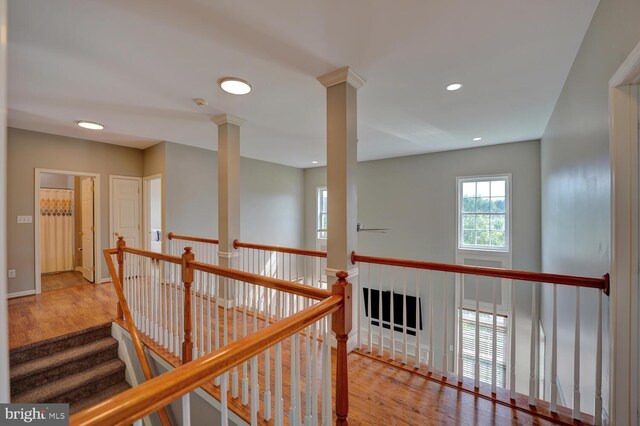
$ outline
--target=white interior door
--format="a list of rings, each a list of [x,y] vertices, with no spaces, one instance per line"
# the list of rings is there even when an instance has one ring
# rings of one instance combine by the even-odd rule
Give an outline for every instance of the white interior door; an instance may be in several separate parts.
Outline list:
[[[95,230],[94,223],[94,179],[90,177],[83,177],[81,180],[81,221],[82,243],[82,273],[84,278],[90,282],[94,282],[94,234]]]
[[[123,236],[128,247],[141,248],[141,237],[140,239],[141,228],[140,224],[141,218],[140,210],[141,202],[141,187],[142,181],[140,178],[124,177],[119,177],[111,176],[111,203],[112,247],[115,247],[118,237]]]

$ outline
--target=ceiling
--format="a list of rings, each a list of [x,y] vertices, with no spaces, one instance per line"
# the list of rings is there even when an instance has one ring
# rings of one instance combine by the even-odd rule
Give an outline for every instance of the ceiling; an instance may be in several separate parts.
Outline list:
[[[312,161],[325,162],[325,90],[316,77],[348,64],[368,82],[358,91],[358,160],[377,159],[541,138],[597,4],[597,0],[348,0],[23,0],[9,2],[9,126],[142,148],[163,140],[217,150],[217,129],[210,117],[224,112],[247,119],[241,130],[241,155],[301,168],[312,167]],[[224,93],[215,82],[226,75],[247,79],[254,89],[249,95],[235,96]],[[107,129],[97,132],[77,128],[76,120],[100,121]],[[457,92],[445,91],[446,84],[460,81],[465,86]],[[191,99],[206,98],[210,105],[198,108]]]

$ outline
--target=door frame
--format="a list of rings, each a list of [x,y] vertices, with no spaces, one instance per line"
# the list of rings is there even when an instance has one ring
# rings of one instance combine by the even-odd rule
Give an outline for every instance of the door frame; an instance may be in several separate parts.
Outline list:
[[[144,249],[150,251],[148,236],[150,232],[150,210],[149,212],[150,199],[149,182],[155,180],[160,180],[161,196],[161,226],[163,227],[162,232],[165,233],[164,224],[165,217],[164,216],[164,182],[163,173],[143,177],[142,196],[143,194],[143,219],[142,224],[144,239]],[[161,235],[162,249],[163,254],[165,252],[164,235]]]
[[[94,230],[94,266],[95,270],[94,281],[94,285],[102,281],[102,262],[100,256],[101,238],[100,197],[100,173],[80,172],[76,171],[35,168],[34,185],[34,231],[35,253],[34,271],[35,273],[35,288],[36,294],[41,294],[41,261],[40,214],[40,185],[42,173],[51,173],[84,177],[90,177],[94,178]]]
[[[640,78],[640,42],[609,81],[609,110],[610,116],[609,133],[610,141],[609,146],[611,173],[611,283],[609,318],[610,392],[608,406],[611,424],[638,424],[639,393],[638,387],[640,357],[638,329],[640,297],[638,289],[639,280],[638,259],[640,252],[639,227],[640,217],[639,198],[640,184],[638,172],[640,147],[638,130],[639,120],[638,101]]]
[[[143,183],[143,178],[135,176],[115,175],[109,175],[109,237],[108,241],[110,241],[114,233],[113,216],[113,183],[114,179],[121,179],[134,180],[138,181],[140,190],[138,195],[138,199],[139,205],[141,207],[143,202],[142,195]],[[142,241],[141,237],[142,229],[142,220],[143,222],[142,212],[143,208],[139,208],[139,213],[140,217],[138,218],[140,226],[138,230],[138,240]]]

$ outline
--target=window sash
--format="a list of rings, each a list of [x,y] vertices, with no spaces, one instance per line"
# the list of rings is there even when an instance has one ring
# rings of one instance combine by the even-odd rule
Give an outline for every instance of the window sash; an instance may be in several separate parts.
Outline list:
[[[481,382],[491,384],[492,376],[492,353],[493,331],[493,314],[479,313],[479,325],[480,329],[479,344],[479,358],[480,370],[479,378]],[[461,327],[462,337],[463,376],[471,379],[475,379],[475,346],[476,312],[472,310],[462,309],[463,315]],[[506,388],[507,368],[508,325],[507,317],[496,315],[496,384],[502,388]]]

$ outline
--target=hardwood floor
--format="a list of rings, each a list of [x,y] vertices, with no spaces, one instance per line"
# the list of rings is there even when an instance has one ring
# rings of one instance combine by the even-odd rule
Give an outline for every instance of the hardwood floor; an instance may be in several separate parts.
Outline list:
[[[551,423],[513,409],[437,383],[424,377],[358,353],[351,353],[349,359],[350,425],[491,425],[495,424],[546,425]],[[10,300],[9,311],[10,347],[15,347],[111,321],[116,315],[116,295],[110,283],[92,286],[81,286]],[[236,412],[245,410],[239,400],[230,400],[230,405]],[[219,394],[219,389],[210,384],[205,389],[213,394]],[[288,346],[283,342],[283,359],[288,360]],[[289,388],[288,374],[284,374],[284,390]],[[155,350],[162,355],[163,351],[155,345]],[[262,420],[259,424],[274,424]],[[154,344],[145,339],[152,348]],[[171,358],[165,351],[164,356]],[[247,416],[243,411],[241,417]]]
[[[83,278],[82,273],[77,271],[65,271],[67,272],[50,273],[41,275],[41,282],[42,292],[47,291],[72,287],[82,285],[93,284]]]
[[[109,322],[116,316],[116,294],[111,283],[92,285],[85,285],[45,292],[39,295],[16,298],[8,300],[9,334],[9,342],[10,348],[14,348]]]

